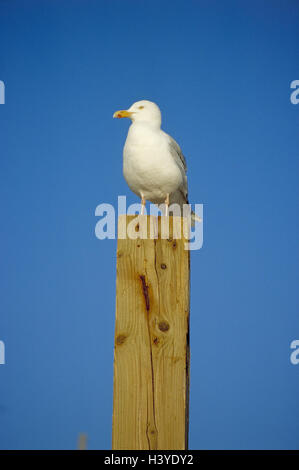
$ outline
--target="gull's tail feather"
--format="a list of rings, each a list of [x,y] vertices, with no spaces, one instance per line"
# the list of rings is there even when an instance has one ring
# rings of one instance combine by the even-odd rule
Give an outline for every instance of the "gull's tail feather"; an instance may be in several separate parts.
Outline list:
[[[170,205],[173,204],[177,204],[180,206],[181,210],[181,216],[183,216],[183,207],[185,204],[189,204],[188,197],[186,193],[180,188],[172,194],[170,196]],[[193,227],[195,226],[195,222],[202,222],[202,218],[199,216],[193,211],[191,211],[191,226]]]
[[[202,222],[202,218],[199,216],[193,211],[191,212],[191,216],[192,226],[196,225],[195,224],[195,221],[200,222]]]

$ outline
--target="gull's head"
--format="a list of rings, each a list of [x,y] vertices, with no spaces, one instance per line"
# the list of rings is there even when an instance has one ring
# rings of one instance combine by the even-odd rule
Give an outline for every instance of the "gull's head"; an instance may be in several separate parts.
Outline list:
[[[131,119],[133,123],[138,122],[146,123],[151,125],[154,127],[161,127],[161,113],[159,107],[154,103],[146,100],[142,100],[134,103],[128,110],[124,110],[116,111],[113,116],[115,118],[122,118],[127,117]]]

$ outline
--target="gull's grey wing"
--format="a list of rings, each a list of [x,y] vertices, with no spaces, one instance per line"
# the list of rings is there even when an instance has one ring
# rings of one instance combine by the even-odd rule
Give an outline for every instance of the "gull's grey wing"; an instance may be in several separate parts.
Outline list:
[[[168,136],[169,138],[169,143],[170,151],[172,155],[178,166],[184,170],[184,174],[185,172],[186,174],[187,168],[186,160],[182,152],[180,147],[176,141],[170,136]]]
[[[167,133],[169,140],[169,149],[172,156],[176,163],[180,169],[182,174],[183,183],[182,184],[178,190],[181,195],[185,200],[186,203],[188,203],[188,188],[186,172],[187,172],[187,167],[186,160],[182,152],[180,147],[176,141],[170,136]]]

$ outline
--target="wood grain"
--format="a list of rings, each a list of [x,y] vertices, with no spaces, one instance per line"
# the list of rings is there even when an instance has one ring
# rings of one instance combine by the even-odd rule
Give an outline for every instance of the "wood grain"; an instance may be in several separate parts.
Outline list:
[[[136,229],[136,216],[124,216],[119,216],[118,227],[115,342],[114,357],[114,385],[112,449],[138,450],[171,449],[175,450],[186,449],[188,444],[189,354],[189,251],[184,249],[186,239],[175,239],[176,232],[172,226],[181,227],[183,219],[169,216],[170,228],[168,237],[163,239],[161,233],[161,225],[167,217],[139,216]],[[124,238],[127,230],[135,239]],[[149,238],[150,230],[157,238]]]

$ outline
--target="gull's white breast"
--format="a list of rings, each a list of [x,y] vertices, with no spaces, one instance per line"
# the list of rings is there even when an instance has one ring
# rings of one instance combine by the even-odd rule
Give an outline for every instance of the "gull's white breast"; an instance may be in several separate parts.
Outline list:
[[[167,195],[172,193],[177,190],[182,183],[182,173],[172,156],[169,147],[169,142],[166,134],[159,129],[153,129],[145,123],[133,123],[130,127],[124,148],[123,157],[123,170],[124,176],[129,186],[133,192],[141,197],[142,195],[148,200],[154,203],[159,203],[164,202]]]

